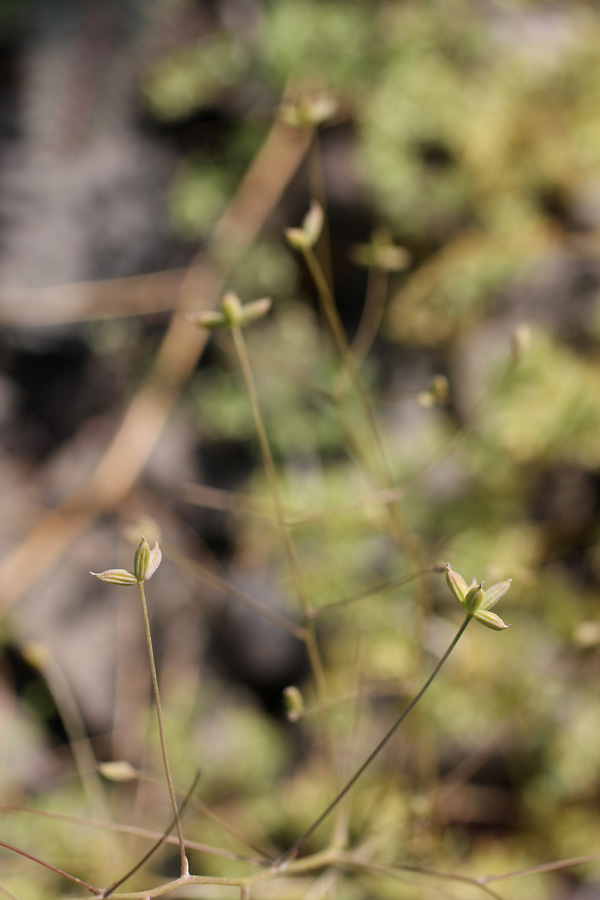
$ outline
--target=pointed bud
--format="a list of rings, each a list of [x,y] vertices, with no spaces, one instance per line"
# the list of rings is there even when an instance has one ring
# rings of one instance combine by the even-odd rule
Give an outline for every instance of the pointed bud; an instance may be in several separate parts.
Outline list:
[[[264,316],[269,310],[271,308],[272,302],[270,298],[263,298],[247,303],[242,308],[239,325],[244,326],[251,323]]]
[[[304,699],[299,689],[295,686],[289,686],[283,690],[283,695],[287,718],[291,722],[295,722],[299,720],[304,710]]]
[[[241,323],[242,315],[242,305],[239,298],[235,292],[231,291],[223,296],[221,303],[223,313],[229,325],[238,325]]]
[[[479,609],[485,594],[482,583],[475,584],[470,587],[465,597],[464,606],[467,612],[472,615]]]
[[[302,229],[305,233],[311,242],[310,246],[314,246],[317,242],[320,236],[323,227],[324,219],[323,209],[318,201],[312,199],[309,210],[305,216],[302,223]]]
[[[473,617],[490,629],[500,631],[509,628],[499,616],[492,612],[480,609],[475,612]]]
[[[508,579],[507,581],[501,582],[494,585],[492,587],[485,591],[485,595],[481,603],[479,608],[483,610],[490,610],[504,595],[509,589],[512,583],[512,579]]]
[[[151,551],[146,538],[142,535],[142,539],[135,553],[133,570],[139,584],[150,579],[160,564],[162,558],[163,557],[157,541]]]
[[[328,95],[322,95],[312,98],[303,98],[294,104],[283,104],[279,111],[279,118],[288,125],[298,128],[310,126],[314,127],[323,123],[332,117],[337,110],[337,103],[334,98]]]
[[[450,589],[462,607],[464,605],[466,596],[469,590],[469,588],[464,579],[450,568],[450,564],[446,564],[446,581]]]
[[[137,580],[135,575],[128,571],[123,569],[110,569],[100,573],[90,572],[96,578],[107,583],[121,585],[133,585],[137,583]]]
[[[146,538],[142,535],[142,539],[135,553],[133,571],[138,583],[145,581],[150,561],[150,548]]]
[[[283,231],[289,243],[295,249],[303,251],[314,247],[317,242],[322,230],[324,219],[324,214],[321,206],[318,201],[313,200],[300,228],[290,228]]]
[[[284,230],[284,234],[288,242],[294,249],[302,251],[310,248],[311,246],[310,240],[301,228],[288,228]]]
[[[151,578],[160,564],[162,559],[162,553],[158,544],[158,542],[155,542],[155,546],[150,552],[149,562],[144,581],[147,581]]]
[[[98,770],[103,777],[110,781],[117,782],[127,782],[135,780],[140,776],[138,772],[128,761],[110,761],[102,763],[98,766]]]
[[[371,243],[355,245],[351,250],[350,254],[352,261],[359,265],[370,267],[374,267],[386,272],[401,271],[407,268],[411,260],[410,255],[405,248],[394,244],[391,235],[387,229],[376,229],[373,233]]]

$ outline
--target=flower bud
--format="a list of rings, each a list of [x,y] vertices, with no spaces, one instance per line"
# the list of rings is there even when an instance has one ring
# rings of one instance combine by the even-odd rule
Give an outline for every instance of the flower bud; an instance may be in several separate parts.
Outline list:
[[[239,325],[244,326],[264,316],[269,310],[271,308],[272,302],[270,298],[262,298],[245,304],[242,308]]]
[[[386,272],[401,271],[407,268],[411,260],[409,252],[403,247],[394,244],[388,229],[376,229],[373,233],[371,243],[355,245],[350,252],[352,261],[359,265],[370,267],[374,267]]]
[[[146,580],[146,574],[148,570],[150,559],[150,548],[146,538],[142,535],[142,539],[135,553],[133,571],[138,583],[140,583]]]
[[[99,764],[98,770],[103,777],[110,781],[117,782],[127,782],[135,780],[140,776],[138,772],[128,761],[120,760],[115,761],[109,761]]]
[[[480,609],[475,612],[473,617],[490,629],[500,631],[509,628],[499,616],[492,612]]]
[[[512,579],[508,579],[507,581],[501,582],[494,585],[485,591],[485,596],[479,608],[483,610],[489,610],[500,600],[509,589],[512,583]]]
[[[332,117],[337,110],[337,101],[329,95],[320,95],[312,98],[306,97],[301,99],[294,104],[283,104],[279,111],[279,118],[288,125],[295,128],[319,126]]]
[[[465,603],[465,599],[469,589],[464,579],[458,573],[453,571],[448,563],[446,566],[446,581],[451,591],[462,607]]]
[[[221,303],[223,313],[227,321],[231,326],[240,324],[242,316],[242,305],[240,300],[236,293],[232,291],[229,291],[223,297]]]
[[[133,571],[138,583],[141,583],[150,579],[160,564],[162,555],[157,541],[154,547],[151,551],[149,545],[144,535],[135,553]]]
[[[137,583],[135,575],[128,571],[123,569],[110,569],[100,573],[90,572],[96,578],[107,583],[121,585],[133,585]]]
[[[293,722],[297,722],[304,710],[304,699],[299,689],[295,686],[290,686],[284,689],[283,694],[284,702],[288,721]]]
[[[317,242],[322,230],[324,219],[324,214],[321,206],[318,201],[313,200],[300,228],[288,228],[284,232],[288,241],[293,248],[300,250],[306,250],[314,247]]]
[[[465,597],[464,606],[467,612],[472,615],[478,610],[483,600],[485,593],[481,582],[480,584],[475,584],[470,587]]]

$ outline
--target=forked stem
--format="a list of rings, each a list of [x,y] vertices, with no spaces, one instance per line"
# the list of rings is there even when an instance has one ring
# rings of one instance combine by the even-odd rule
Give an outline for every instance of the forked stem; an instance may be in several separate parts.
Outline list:
[[[465,617],[463,622],[450,644],[425,683],[370,754],[327,807],[313,823],[281,857],[273,864],[279,868],[297,855],[300,848],[337,806],[348,793],[363,773],[387,744],[402,723],[422,698],[437,676],[472,619],[470,614]]]
[[[176,825],[180,852],[181,870],[182,878],[189,875],[189,864],[186,856],[184,838],[168,759],[158,681],[154,656],[149,618],[143,581],[138,581],[137,584],[142,604],[145,628],[146,640],[151,672],[151,676],[156,708],[161,749],[166,779]]]

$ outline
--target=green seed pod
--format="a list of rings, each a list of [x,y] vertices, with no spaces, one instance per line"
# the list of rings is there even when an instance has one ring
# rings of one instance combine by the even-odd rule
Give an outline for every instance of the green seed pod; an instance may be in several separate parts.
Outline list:
[[[474,614],[474,618],[490,629],[500,631],[509,628],[499,616],[492,612],[479,609]]]
[[[464,606],[467,612],[472,615],[479,609],[484,597],[485,593],[481,582],[470,587],[465,597]]]
[[[146,539],[143,535],[135,554],[133,571],[138,583],[145,581],[150,562],[150,548]]]
[[[461,606],[465,606],[465,599],[469,589],[464,579],[458,573],[453,571],[448,563],[446,566],[446,581],[451,591],[459,602]]]
[[[221,303],[223,313],[227,321],[231,325],[236,325],[240,324],[242,317],[242,305],[239,298],[235,292],[230,291],[223,296]]]
[[[262,298],[245,304],[242,308],[239,325],[244,326],[251,323],[264,316],[269,310],[271,308],[272,302],[269,298]]]
[[[133,585],[137,583],[137,580],[135,575],[128,571],[123,569],[110,569],[100,573],[90,572],[96,578],[107,583],[121,585]]]
[[[299,689],[295,686],[290,686],[284,689],[283,694],[284,702],[288,721],[293,722],[297,722],[304,710],[304,699]]]
[[[485,591],[485,596],[479,608],[483,610],[489,610],[500,600],[509,589],[513,579],[508,579],[507,581],[501,582],[494,585]]]

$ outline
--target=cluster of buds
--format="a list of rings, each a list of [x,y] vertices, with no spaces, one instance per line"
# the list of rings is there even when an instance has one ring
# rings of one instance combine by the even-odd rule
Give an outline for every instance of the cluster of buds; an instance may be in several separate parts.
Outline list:
[[[214,310],[197,312],[190,311],[187,316],[190,322],[200,328],[211,331],[230,329],[235,326],[242,328],[258,319],[263,317],[269,310],[271,306],[271,299],[263,298],[242,305],[238,295],[232,291],[225,294],[221,301],[221,311]]]
[[[295,102],[282,104],[279,110],[279,119],[286,124],[295,128],[318,127],[332,118],[338,110],[337,101],[330,95],[324,94],[312,97],[302,97]]]
[[[128,586],[142,583],[150,579],[160,564],[162,555],[157,541],[152,550],[143,535],[142,539],[135,553],[133,571],[122,569],[111,569],[98,573],[92,572],[90,573],[102,581],[113,584]]]
[[[445,568],[447,584],[459,603],[471,617],[476,619],[488,628],[499,631],[503,630],[508,627],[499,616],[490,611],[511,586],[512,579],[495,584],[487,590],[483,590],[483,582],[478,583],[474,578],[470,586],[466,582],[461,575],[451,569],[448,563]]]
[[[376,268],[386,272],[392,272],[403,271],[410,265],[411,259],[409,252],[403,247],[395,244],[389,231],[384,228],[378,228],[373,232],[370,244],[359,244],[354,246],[351,252],[351,259],[358,265]]]
[[[289,228],[285,229],[284,233],[288,242],[294,249],[302,251],[311,249],[315,246],[322,232],[324,221],[324,214],[323,209],[317,200],[312,200],[308,211],[304,217],[300,228]]]

